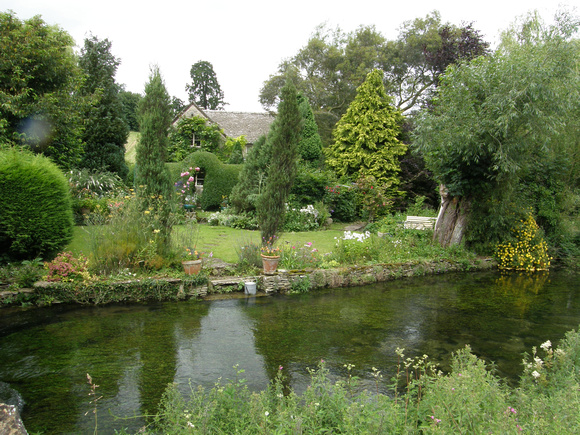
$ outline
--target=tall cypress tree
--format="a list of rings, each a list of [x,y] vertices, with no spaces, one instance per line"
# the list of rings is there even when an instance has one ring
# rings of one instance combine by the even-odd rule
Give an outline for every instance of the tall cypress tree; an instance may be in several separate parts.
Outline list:
[[[298,144],[300,137],[302,121],[299,109],[296,90],[291,81],[287,81],[281,92],[277,118],[272,125],[268,138],[270,145],[271,158],[265,186],[257,202],[258,221],[260,226],[263,243],[267,243],[277,235],[283,224],[285,213],[285,203],[296,176],[298,155]]]
[[[168,247],[171,230],[170,216],[173,194],[171,179],[165,163],[166,159],[168,142],[168,131],[172,120],[170,98],[158,68],[154,66],[151,72],[149,81],[145,87],[145,95],[139,105],[141,137],[136,150],[136,158],[135,181],[137,196],[141,203],[142,211],[154,213],[158,220],[163,246]]]

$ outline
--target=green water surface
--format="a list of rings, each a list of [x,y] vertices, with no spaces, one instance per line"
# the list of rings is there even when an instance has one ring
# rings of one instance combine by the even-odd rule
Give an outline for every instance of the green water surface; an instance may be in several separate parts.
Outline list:
[[[354,374],[361,378],[361,388],[374,389],[373,366],[382,371],[385,380],[384,391],[396,367],[395,349],[400,346],[410,358],[426,354],[446,371],[451,353],[469,343],[478,356],[497,363],[498,374],[515,384],[521,371],[522,354],[549,339],[555,343],[580,323],[580,287],[577,273],[557,272],[533,276],[500,274],[487,272],[445,275],[401,280],[369,286],[317,291],[301,295],[233,298],[226,300],[119,305],[100,307],[56,306],[45,308],[13,308],[0,310],[0,380],[19,392],[25,401],[23,419],[29,432],[60,433],[93,433],[95,426],[94,407],[86,377],[88,372],[98,386],[97,421],[99,432],[108,434],[125,427],[135,433],[146,421],[140,416],[156,411],[160,397],[168,384],[176,382],[185,393],[189,384],[210,387],[219,379],[235,379],[235,364],[246,371],[243,375],[251,389],[263,389],[282,365],[292,388],[300,393],[308,385],[308,369],[324,359],[334,378],[345,376],[345,364],[354,364]]]

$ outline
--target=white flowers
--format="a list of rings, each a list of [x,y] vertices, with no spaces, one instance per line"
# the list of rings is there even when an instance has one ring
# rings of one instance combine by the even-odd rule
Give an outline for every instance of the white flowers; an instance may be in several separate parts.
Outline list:
[[[550,340],[547,340],[547,341],[540,345],[540,349],[541,347],[544,351],[548,352],[549,350],[552,346],[552,344]]]
[[[369,231],[362,233],[353,232],[349,231],[345,231],[343,236],[340,240],[355,240],[362,243],[367,239],[370,238],[371,235]]]
[[[541,376],[540,373],[539,373],[535,370],[531,373],[534,378],[537,379]]]

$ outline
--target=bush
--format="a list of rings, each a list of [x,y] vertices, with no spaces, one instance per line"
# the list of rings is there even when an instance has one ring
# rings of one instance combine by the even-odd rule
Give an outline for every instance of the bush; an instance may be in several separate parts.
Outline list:
[[[319,228],[318,211],[311,205],[300,209],[292,208],[287,206],[283,228],[283,231],[290,232],[311,231]]]
[[[50,258],[58,252],[72,239],[74,222],[68,182],[61,170],[47,158],[41,155],[35,156],[27,152],[11,149],[0,152],[0,256],[6,259],[32,259],[37,257]]]
[[[337,184],[330,186],[325,186],[325,203],[329,206],[331,217],[335,220],[342,222],[353,222],[358,218],[356,203],[356,190],[352,184]]]
[[[238,182],[242,165],[226,164],[222,163],[214,154],[202,151],[198,151],[189,155],[187,158],[178,164],[171,164],[170,169],[174,182],[178,181],[182,172],[190,167],[200,167],[200,173],[204,176],[203,191],[199,199],[199,203],[202,209],[207,210],[218,210],[225,198],[230,196],[232,189]]]
[[[290,200],[302,206],[315,203],[324,199],[325,193],[325,187],[332,184],[332,177],[330,173],[309,167],[303,163],[298,165],[297,174],[290,192]]]

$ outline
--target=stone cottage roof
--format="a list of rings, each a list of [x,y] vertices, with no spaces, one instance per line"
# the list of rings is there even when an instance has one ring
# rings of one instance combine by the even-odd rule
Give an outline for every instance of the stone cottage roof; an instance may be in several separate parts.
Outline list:
[[[235,138],[245,134],[248,143],[254,143],[259,137],[268,133],[270,125],[274,119],[272,115],[265,113],[232,112],[217,110],[206,110],[205,112],[208,116],[210,120],[221,127],[227,137]]]
[[[174,121],[174,125],[181,119],[196,116],[205,117],[211,122],[218,125],[224,132],[225,136],[235,138],[244,135],[250,145],[254,143],[259,137],[268,133],[270,125],[274,121],[274,116],[268,113],[248,112],[231,112],[223,110],[209,110],[201,109],[192,102]]]

